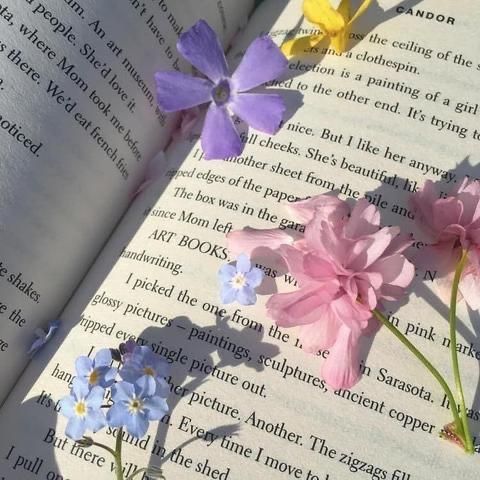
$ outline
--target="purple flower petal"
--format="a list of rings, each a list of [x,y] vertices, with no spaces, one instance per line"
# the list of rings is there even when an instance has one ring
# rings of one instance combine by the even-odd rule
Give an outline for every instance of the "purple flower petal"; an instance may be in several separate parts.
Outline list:
[[[258,94],[242,93],[235,96],[233,100],[228,105],[230,109],[250,126],[257,130],[270,134],[276,133],[280,127],[285,109],[285,105],[281,96],[274,94]]]
[[[155,378],[150,375],[144,375],[136,381],[135,390],[136,394],[140,397],[149,397],[155,394],[156,388],[156,383]]]
[[[236,268],[238,272],[243,273],[249,272],[251,268],[251,265],[250,258],[246,255],[242,253],[237,258]]]
[[[104,415],[102,411],[98,410],[90,411],[85,420],[86,429],[90,430],[95,433],[103,428],[106,424],[106,420]]]
[[[227,264],[222,266],[219,270],[218,275],[219,280],[223,282],[229,281],[234,277],[237,272],[237,270],[233,265]]]
[[[96,386],[92,388],[87,397],[87,401],[90,408],[96,409],[100,408],[103,403],[104,398],[105,394],[105,390],[102,387]]]
[[[166,112],[172,112],[186,109],[211,101],[211,92],[214,85],[207,80],[190,76],[179,72],[172,71],[170,72],[157,72],[155,75],[157,98],[158,103],[162,110]]]
[[[90,390],[88,384],[85,380],[85,379],[78,377],[76,377],[73,381],[71,392],[72,396],[77,399],[82,399],[86,398],[89,393]]]
[[[74,440],[77,440],[81,439],[86,429],[85,421],[80,418],[76,416],[73,416],[69,418],[65,432],[67,436]]]
[[[146,433],[148,429],[149,423],[148,419],[147,419],[146,415],[142,414],[132,414],[127,416],[125,423],[128,433],[133,436],[137,438],[142,438]]]
[[[93,366],[93,362],[89,357],[85,356],[81,356],[76,359],[75,364],[78,377],[79,376],[87,376],[90,372],[91,371]]]
[[[34,341],[30,347],[30,348],[27,353],[27,355],[31,356],[31,357],[37,353],[46,343],[46,337],[40,337],[35,340]]]
[[[169,384],[162,378],[158,378],[160,379],[157,379],[157,383],[156,387],[155,396],[159,397],[158,396],[166,398],[168,397],[170,390]]]
[[[125,406],[119,403],[115,403],[107,412],[107,422],[110,427],[119,427],[124,425],[124,420],[126,412],[128,412]]]
[[[214,31],[204,20],[200,20],[187,31],[181,35],[177,44],[177,48],[184,58],[215,83],[228,76],[228,68],[224,53],[218,37]]]
[[[245,286],[238,290],[237,297],[237,301],[242,305],[252,305],[256,303],[256,294],[254,290],[248,286]]]
[[[204,125],[201,136],[201,142],[206,160],[215,159],[221,159],[239,155],[244,148],[238,133],[235,128],[233,122],[225,108],[211,104],[207,112]]]
[[[240,92],[249,90],[262,84],[277,78],[286,71],[288,64],[288,60],[271,39],[269,36],[263,36],[253,41],[248,48],[240,64],[232,76],[232,81],[236,89]]]
[[[236,300],[237,296],[238,290],[232,287],[228,284],[223,284],[225,285],[222,285],[220,294],[221,300],[223,304],[227,304],[231,303]]]
[[[168,407],[167,403],[165,399],[158,396],[154,396],[149,398],[145,400],[144,405],[147,410],[146,414],[148,419],[153,421],[160,420],[168,411]]]
[[[63,415],[67,417],[71,417],[75,414],[74,409],[76,403],[73,397],[69,395],[70,396],[63,397],[60,401],[60,411]]]
[[[251,271],[246,273],[245,276],[250,287],[254,288],[258,287],[261,283],[264,277],[264,271],[258,268],[253,268]]]
[[[115,402],[128,402],[131,397],[136,393],[134,387],[131,383],[123,382],[118,382],[112,386],[112,397]]]
[[[95,356],[95,367],[102,366],[110,366],[112,359],[111,353],[110,349],[106,348],[104,349],[99,350]]]

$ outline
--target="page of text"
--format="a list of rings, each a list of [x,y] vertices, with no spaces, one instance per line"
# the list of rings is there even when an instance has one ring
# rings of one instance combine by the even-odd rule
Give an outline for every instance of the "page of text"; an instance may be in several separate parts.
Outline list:
[[[420,252],[425,238],[416,228],[407,198],[428,179],[441,182],[446,190],[479,169],[477,117],[480,97],[476,87],[480,61],[477,43],[473,43],[480,11],[469,2],[427,1],[410,3],[411,10],[384,0],[353,25],[351,51],[340,56],[324,49],[290,61],[288,74],[274,88],[282,91],[288,107],[284,126],[275,137],[244,130],[245,151],[240,157],[211,162],[203,161],[199,141],[177,143],[169,150],[166,174],[146,191],[131,208],[62,317],[73,330],[61,332],[26,371],[0,413],[0,424],[12,434],[0,441],[0,468],[6,479],[54,478],[77,479],[80,469],[105,480],[112,477],[113,462],[106,452],[81,449],[64,435],[66,420],[58,412],[58,400],[66,395],[75,372],[75,357],[134,338],[168,360],[171,366],[169,412],[141,441],[125,436],[125,475],[148,464],[163,466],[166,478],[240,480],[247,478],[322,480],[354,479],[376,480],[477,479],[480,464],[477,454],[469,456],[437,436],[451,417],[447,402],[437,383],[385,328],[363,342],[360,368],[364,376],[351,391],[330,389],[320,377],[320,365],[329,352],[303,353],[294,329],[279,329],[265,315],[265,303],[273,292],[295,290],[295,280],[274,264],[264,264],[266,276],[256,306],[221,305],[217,275],[219,268],[232,259],[226,248],[225,234],[244,227],[300,229],[290,221],[284,205],[296,199],[332,191],[352,200],[366,197],[381,210],[383,225],[399,225],[416,238],[409,255]],[[428,271],[419,270],[407,303],[385,305],[388,317],[450,379],[447,308],[436,295],[434,266]],[[256,35],[269,32],[280,44],[289,32],[312,27],[301,23],[301,0],[264,2],[230,53],[234,63]],[[477,437],[480,429],[480,407],[477,389],[480,348],[475,326],[479,316],[459,305],[459,351],[472,430]],[[113,445],[117,430],[108,429],[94,436],[97,441]],[[25,468],[19,458],[37,462],[35,474]]]
[[[36,327],[45,325],[58,314],[130,201],[142,178],[147,161],[168,142],[175,117],[168,119],[156,104],[153,74],[160,69],[187,69],[191,68],[177,55],[176,42],[180,34],[197,20],[198,1],[177,2],[170,0],[147,1],[72,1],[8,0],[0,6],[0,273],[0,365],[8,360],[9,369],[0,368],[0,402],[8,391],[26,361],[26,355]],[[226,45],[249,13],[252,2],[203,0],[202,15],[219,33]]]

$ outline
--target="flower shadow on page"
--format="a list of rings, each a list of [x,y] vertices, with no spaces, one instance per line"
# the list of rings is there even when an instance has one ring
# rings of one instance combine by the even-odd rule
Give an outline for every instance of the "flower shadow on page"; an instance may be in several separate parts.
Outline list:
[[[159,424],[156,437],[150,441],[165,448],[152,452],[149,464],[160,466],[171,461],[172,454],[181,449],[183,455],[189,456],[189,450],[182,451],[193,442],[206,442],[185,432],[181,434],[185,440],[179,443],[173,441],[170,432],[178,432],[182,419],[187,424],[192,424],[218,435],[214,441],[219,442],[223,436],[239,434],[244,405],[236,403],[236,390],[243,391],[239,384],[235,386],[228,384],[217,377],[212,377],[210,367],[205,374],[205,365],[213,366],[227,373],[236,374],[235,368],[241,365],[247,368],[250,373],[239,376],[244,380],[248,379],[255,383],[263,383],[256,380],[256,374],[264,368],[257,361],[258,355],[262,354],[272,358],[281,353],[278,347],[263,340],[266,328],[255,321],[244,327],[240,326],[229,317],[221,317],[217,315],[213,323],[205,325],[194,324],[188,317],[182,316],[172,319],[172,326],[168,328],[148,328],[139,335],[161,354],[161,346],[171,351],[179,351],[188,357],[185,366],[175,360],[170,366],[171,372],[168,381],[171,391],[167,400],[169,407],[169,415]],[[198,401],[201,395],[218,398],[220,402],[239,410],[240,414],[237,419],[206,408]],[[195,449],[191,457],[201,461],[197,456],[202,449]],[[192,405],[204,414],[197,419]],[[226,344],[214,338],[228,340],[230,350],[225,348]],[[232,394],[227,396],[222,390],[225,386]],[[245,395],[250,394],[253,399],[258,397],[253,393],[247,391]],[[245,348],[249,350],[246,357]],[[206,415],[210,421],[205,422]],[[217,387],[222,387],[219,392]]]

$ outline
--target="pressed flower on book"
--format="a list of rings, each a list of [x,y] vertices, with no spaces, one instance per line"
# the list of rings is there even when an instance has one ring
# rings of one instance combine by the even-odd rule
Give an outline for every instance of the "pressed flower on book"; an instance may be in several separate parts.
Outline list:
[[[442,435],[472,454],[473,449],[456,354],[456,306],[458,286],[471,306],[478,307],[476,292],[478,292],[480,242],[480,185],[465,180],[450,197],[439,199],[430,181],[412,200],[418,212],[417,218],[430,235],[433,243],[427,250],[433,254],[424,256],[431,261],[438,256],[443,257],[428,265],[433,269],[441,260],[445,266],[441,286],[451,286],[450,328],[452,352],[452,362],[456,391],[454,396],[447,381],[417,347],[381,313],[383,302],[401,300],[415,275],[414,265],[406,258],[405,252],[412,242],[412,237],[401,234],[399,227],[381,227],[379,210],[365,199],[358,200],[353,207],[335,196],[321,195],[287,205],[293,222],[303,225],[302,233],[281,229],[260,230],[247,227],[227,234],[227,245],[231,253],[239,258],[245,255],[255,261],[257,249],[261,250],[264,259],[266,250],[271,252],[271,259],[279,255],[299,288],[290,292],[272,294],[266,303],[267,314],[277,325],[288,328],[297,326],[300,343],[306,352],[315,354],[320,350],[328,350],[329,354],[322,366],[321,373],[328,385],[335,389],[352,388],[360,379],[359,339],[364,335],[373,335],[382,324],[419,360],[437,381],[449,400],[453,421],[445,426]]]
[[[201,143],[205,159],[220,159],[239,155],[243,150],[243,145],[230,114],[236,115],[253,128],[269,134],[275,134],[280,127],[285,109],[282,97],[277,94],[249,91],[281,76],[287,69],[287,60],[272,40],[266,36],[255,39],[245,53],[240,64],[231,75],[218,36],[205,21],[201,20],[180,36],[177,44],[178,52],[206,77],[194,77],[176,71],[164,72],[155,73],[157,96],[159,107],[166,112],[180,111],[204,104],[209,104],[201,136]]]
[[[366,200],[359,200],[351,211],[347,203],[335,197],[321,195],[305,201],[290,204],[289,209],[294,221],[306,224],[304,236],[297,240],[284,230],[255,231],[251,229],[231,233],[228,237],[228,247],[233,253],[244,252],[252,255],[256,247],[271,247],[283,257],[290,273],[298,283],[299,288],[295,292],[274,294],[268,300],[266,306],[268,315],[280,326],[287,327],[299,326],[299,336],[303,349],[310,353],[329,348],[330,353],[322,368],[322,376],[332,388],[350,388],[359,380],[358,342],[361,336],[373,332],[378,322],[371,313],[382,300],[396,300],[401,298],[414,276],[414,267],[402,253],[411,243],[410,239],[401,236],[398,227],[380,227],[380,215],[377,209]]]
[[[284,43],[281,48],[284,54],[289,57],[307,54],[324,41],[337,53],[342,53],[347,51],[352,25],[359,17],[365,13],[368,8],[372,3],[372,0],[363,0],[355,11],[352,12],[351,4],[350,0],[341,0],[337,9],[333,8],[329,0],[304,0],[303,5],[303,10],[305,18],[311,23],[315,25],[319,28],[319,32],[290,40]]]
[[[124,430],[133,437],[140,438],[146,435],[150,421],[160,421],[168,411],[167,398],[169,390],[165,377],[168,373],[168,365],[166,360],[153,353],[149,347],[136,345],[132,340],[114,350],[104,349],[98,351],[93,360],[86,356],[79,356],[76,361],[76,376],[70,394],[60,401],[61,413],[67,418],[66,435],[83,447],[96,447],[107,451],[112,455],[115,463],[114,474],[116,480],[131,480],[135,478],[143,478],[144,473],[151,478],[163,478],[161,470],[157,467],[140,468],[124,479],[122,463],[122,446]],[[117,429],[115,449],[97,442],[85,434],[90,431],[96,433],[107,426]],[[115,361],[119,364],[118,368],[111,366]]]

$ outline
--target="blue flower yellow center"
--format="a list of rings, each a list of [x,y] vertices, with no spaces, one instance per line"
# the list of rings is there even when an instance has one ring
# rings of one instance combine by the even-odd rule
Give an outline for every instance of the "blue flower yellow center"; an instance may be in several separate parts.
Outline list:
[[[231,284],[233,288],[239,289],[245,286],[247,282],[244,274],[239,272],[231,279]]]
[[[140,413],[143,409],[143,403],[140,398],[134,397],[136,398],[131,399],[128,406],[128,411],[132,414],[136,414]]]
[[[155,375],[155,371],[152,367],[148,366],[147,365],[144,369],[144,374],[150,376],[154,377]]]
[[[86,415],[87,411],[87,406],[84,400],[79,400],[75,405],[74,410],[76,415],[80,417],[84,417]]]
[[[89,375],[88,381],[90,385],[95,385],[98,383],[99,379],[99,372],[95,369],[91,371]]]

